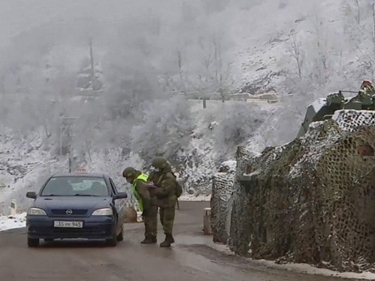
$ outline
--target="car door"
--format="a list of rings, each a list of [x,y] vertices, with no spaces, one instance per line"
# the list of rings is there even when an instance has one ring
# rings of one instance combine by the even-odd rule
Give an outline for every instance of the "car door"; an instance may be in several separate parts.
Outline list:
[[[118,199],[113,203],[115,203],[115,207],[118,214],[119,223],[124,221],[124,216],[125,200],[123,199]],[[112,179],[110,177],[109,179],[113,194],[116,195],[118,192],[117,188]],[[123,224],[118,224],[121,225]]]

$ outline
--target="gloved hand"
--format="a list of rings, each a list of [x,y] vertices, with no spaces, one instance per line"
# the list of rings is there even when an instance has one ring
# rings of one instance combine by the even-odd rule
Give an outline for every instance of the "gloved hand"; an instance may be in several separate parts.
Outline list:
[[[144,209],[142,213],[142,217],[146,217],[148,214],[148,210]]]

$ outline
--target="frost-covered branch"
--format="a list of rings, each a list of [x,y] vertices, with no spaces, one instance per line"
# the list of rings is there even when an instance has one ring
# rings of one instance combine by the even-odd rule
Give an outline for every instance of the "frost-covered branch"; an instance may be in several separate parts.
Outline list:
[[[156,100],[150,103],[145,104],[145,112],[143,122],[136,126],[135,125],[131,131],[132,143],[132,152],[139,153],[144,160],[149,161],[156,155],[162,155],[165,157],[172,159],[177,159],[179,152],[183,151],[189,143],[193,131],[195,127],[189,106],[185,98],[178,96],[165,100]]]
[[[237,146],[249,139],[253,136],[256,130],[265,120],[267,116],[267,112],[261,109],[259,106],[244,102],[239,102],[235,103],[229,102],[223,104],[221,108],[217,108],[220,110],[220,114],[221,118],[216,119],[218,123],[214,130],[214,135],[215,147],[222,155],[226,155],[226,153],[233,152],[236,147]]]
[[[303,69],[305,62],[305,54],[301,45],[297,38],[296,32],[292,31],[289,35],[289,49],[288,47],[289,52],[294,60],[295,60],[296,66],[298,73],[299,78],[302,79],[303,77]]]

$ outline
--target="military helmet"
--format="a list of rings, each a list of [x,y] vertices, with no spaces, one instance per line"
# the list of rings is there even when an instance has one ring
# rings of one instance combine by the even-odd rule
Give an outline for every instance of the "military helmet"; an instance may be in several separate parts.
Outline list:
[[[127,178],[134,177],[136,173],[136,170],[132,167],[128,167],[124,169],[123,173],[123,177]]]
[[[159,169],[164,169],[168,163],[167,164],[167,160],[161,157],[157,157],[153,159],[152,163],[152,167]]]

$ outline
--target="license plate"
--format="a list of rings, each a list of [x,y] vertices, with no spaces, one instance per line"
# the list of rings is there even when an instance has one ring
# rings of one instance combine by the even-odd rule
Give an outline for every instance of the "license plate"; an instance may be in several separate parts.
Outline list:
[[[83,228],[83,222],[79,221],[54,221],[54,227],[59,228]]]

